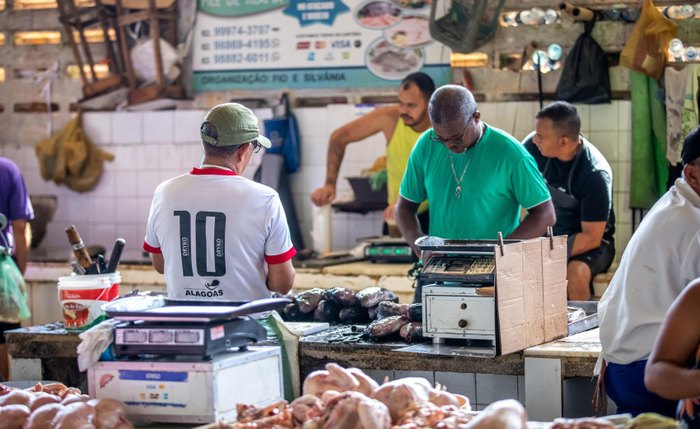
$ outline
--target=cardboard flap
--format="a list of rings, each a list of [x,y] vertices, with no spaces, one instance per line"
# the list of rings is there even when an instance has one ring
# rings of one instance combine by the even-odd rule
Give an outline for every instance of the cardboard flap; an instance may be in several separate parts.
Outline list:
[[[506,354],[521,350],[526,347],[526,336],[523,280],[524,276],[523,269],[523,262],[524,246],[523,242],[503,245],[503,256],[497,246],[495,252],[496,286],[496,300],[499,331],[499,348],[501,354]]]
[[[503,246],[503,256],[497,246],[495,250],[497,319],[499,330],[498,344],[500,354],[512,353],[559,338],[566,336],[567,330],[566,271],[567,236],[557,236],[550,238],[537,238]]]
[[[568,332],[567,301],[567,284],[566,280],[567,268],[567,236],[556,236],[543,239],[542,254],[543,287],[544,299],[544,305],[543,312],[545,324],[545,342],[565,337]]]

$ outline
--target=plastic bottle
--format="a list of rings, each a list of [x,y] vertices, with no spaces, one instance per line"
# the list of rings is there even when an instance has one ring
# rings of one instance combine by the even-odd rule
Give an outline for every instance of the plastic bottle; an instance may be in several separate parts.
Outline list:
[[[551,24],[555,23],[559,21],[559,14],[557,10],[549,8],[551,9],[546,9],[544,13],[544,23],[547,24]]]
[[[547,49],[547,57],[548,57],[550,61],[555,62],[559,61],[561,59],[563,51],[560,45],[555,43],[549,45]]]
[[[682,60],[684,52],[684,48],[683,44],[681,40],[677,38],[673,38],[669,43],[669,50],[675,60]]]

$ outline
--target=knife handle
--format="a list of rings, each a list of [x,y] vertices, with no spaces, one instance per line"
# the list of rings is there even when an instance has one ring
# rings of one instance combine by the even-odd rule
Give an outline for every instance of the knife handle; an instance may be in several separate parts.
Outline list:
[[[112,273],[116,272],[116,270],[121,258],[122,252],[125,246],[125,240],[122,238],[118,238],[115,242],[114,246],[110,255],[110,258],[108,263],[106,273]]]
[[[66,235],[67,233],[68,240],[72,247],[74,254],[79,265],[86,269],[86,270],[91,267],[93,263],[89,254],[75,226],[76,225],[71,225],[65,229]]]

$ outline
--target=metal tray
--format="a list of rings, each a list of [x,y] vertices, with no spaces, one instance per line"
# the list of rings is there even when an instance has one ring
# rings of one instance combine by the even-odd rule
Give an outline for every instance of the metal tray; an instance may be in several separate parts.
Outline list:
[[[568,301],[566,306],[581,308],[586,314],[586,316],[580,319],[574,321],[568,324],[568,336],[574,335],[598,327],[599,325],[597,310],[598,303],[594,301]]]
[[[208,322],[220,320],[230,320],[235,318],[268,311],[277,310],[292,302],[291,298],[270,298],[246,302],[230,301],[205,301],[173,300],[162,297],[134,296],[125,298],[105,304],[102,309],[108,316],[118,320],[129,321],[137,320],[160,321],[197,322]]]
[[[415,245],[421,250],[426,250],[448,252],[464,252],[483,253],[494,254],[494,248],[499,244],[498,240],[459,240],[445,239],[434,236],[424,236],[419,238],[415,241]],[[502,244],[509,244],[519,242],[522,240],[505,239]]]

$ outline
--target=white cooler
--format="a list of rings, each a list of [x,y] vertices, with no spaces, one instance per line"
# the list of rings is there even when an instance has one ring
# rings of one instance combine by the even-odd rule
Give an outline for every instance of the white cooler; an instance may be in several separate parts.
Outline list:
[[[132,421],[199,423],[236,420],[236,403],[267,405],[283,399],[282,355],[280,347],[250,347],[247,351],[217,354],[211,361],[175,359],[165,360],[127,360],[100,362],[88,369],[88,381],[89,395],[94,398],[110,398],[122,401],[126,407],[127,417]]]

